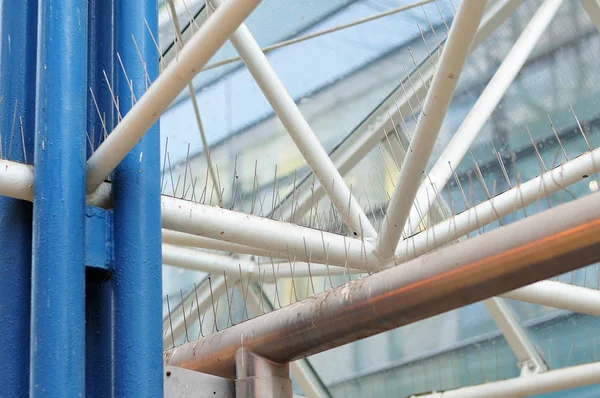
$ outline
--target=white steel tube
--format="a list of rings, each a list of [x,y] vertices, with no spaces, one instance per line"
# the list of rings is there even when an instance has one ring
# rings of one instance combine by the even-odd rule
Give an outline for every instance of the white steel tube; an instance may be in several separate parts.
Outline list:
[[[213,253],[179,247],[163,243],[162,248],[162,260],[164,264],[171,265],[183,268],[202,271],[213,274],[222,275],[224,271],[229,276],[240,278],[245,278],[253,276],[256,272],[254,263],[246,260],[239,260],[232,257],[220,255]]]
[[[502,297],[531,303],[555,308],[568,310],[579,313],[600,317],[600,291],[588,288],[576,286],[554,281],[542,281],[499,295]]]
[[[409,222],[405,227],[406,236],[410,235],[410,231],[416,230],[422,219],[428,212],[432,201],[438,193],[442,191],[482,128],[520,71],[541,36],[551,22],[563,0],[546,0],[533,16],[476,102],[432,168],[427,177],[421,183],[410,213]]]
[[[581,2],[583,7],[592,21],[592,22],[599,32],[600,30],[600,3],[596,0],[582,0]]]
[[[435,392],[430,394],[418,395],[419,398],[514,398],[564,390],[594,384],[600,382],[600,362],[593,363],[565,368],[511,379],[493,382],[488,382],[484,384],[440,392]]]
[[[262,264],[246,259],[238,259],[205,251],[171,245],[162,243],[162,258],[163,264],[188,269],[210,273],[216,275],[223,275],[223,271],[230,277],[247,280],[248,278],[253,281],[275,282],[277,278],[316,277],[323,276],[361,273],[357,270],[319,264],[310,264],[303,262],[266,262]]]
[[[565,163],[509,190],[489,200],[483,202],[428,229],[414,236],[403,241],[396,252],[395,262],[387,265],[389,266],[406,261],[421,255],[431,250],[445,245],[496,220],[563,189],[595,173],[600,172],[600,147]]]
[[[363,236],[367,238],[374,238],[377,234],[373,227],[321,144],[317,137],[268,61],[261,49],[246,26],[243,24],[232,34],[230,39],[246,66],[305,159],[326,191],[335,207],[354,236]],[[215,5],[221,4],[221,0],[211,0]]]
[[[32,202],[33,198],[34,169],[33,166],[12,161],[0,159],[0,196],[5,196]],[[94,193],[86,196],[86,205],[95,206],[106,208],[110,205],[110,199],[111,185],[107,183],[103,183]]]
[[[342,176],[349,172],[375,145],[385,140],[386,135],[390,135],[390,141],[395,133],[396,124],[401,120],[401,116],[406,114],[420,105],[415,103],[415,97],[424,97],[426,93],[425,82],[429,82],[435,70],[433,61],[439,57],[438,50],[416,71],[412,73],[410,79],[414,81],[414,86],[406,96],[399,96],[397,92],[392,93],[381,107],[383,111],[375,112],[364,120],[336,150],[331,153],[332,161]],[[314,181],[309,176],[297,186],[298,193],[288,196],[282,204],[283,208],[281,212],[288,222],[293,210],[294,217],[299,218],[309,211],[312,205],[320,200],[325,194],[323,188],[318,181]],[[491,35],[514,11],[524,0],[509,0],[507,1],[498,1],[490,6],[479,28],[469,51],[471,52]],[[399,135],[405,136],[406,132],[401,129],[397,129]],[[400,97],[398,104],[394,101],[396,97]]]
[[[221,251],[247,254],[266,257],[272,256],[275,258],[286,258],[288,254],[270,252],[269,250],[260,249],[235,243],[231,243],[226,241],[209,238],[166,229],[162,229],[162,242],[168,244],[200,248]]]
[[[379,260],[372,252],[374,247],[370,242],[334,234],[292,224],[206,205],[191,202],[171,197],[162,196],[162,224],[163,228],[230,242],[275,252],[285,253],[287,258],[345,267],[351,264],[354,269],[374,270],[379,264]]]
[[[376,245],[377,254],[384,259],[392,258],[399,241],[424,172],[457,83],[465,63],[472,42],[484,12],[486,1],[476,0],[463,0],[460,5],[450,31],[438,66],[417,123],[414,135],[401,168],[397,183],[388,206],[387,213],[383,221]]]
[[[518,321],[513,311],[505,302],[502,298],[493,297],[483,301],[484,306],[502,333],[506,341],[517,358],[521,369],[522,375],[546,371],[549,369],[525,330]]]
[[[87,190],[90,194],[101,184],[167,108],[170,104],[224,43],[231,34],[259,4],[261,0],[229,0],[216,12],[208,19],[178,55],[177,59],[168,66],[158,77],[142,97],[137,102],[90,158],[87,165]]]

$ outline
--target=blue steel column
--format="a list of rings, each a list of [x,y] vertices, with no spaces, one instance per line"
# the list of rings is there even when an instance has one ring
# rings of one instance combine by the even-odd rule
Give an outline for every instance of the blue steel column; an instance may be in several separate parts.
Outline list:
[[[114,4],[112,0],[89,0],[88,11],[88,87],[87,114],[87,130],[90,138],[86,145],[88,158],[102,141],[104,134],[103,124],[109,133],[113,125],[113,106],[110,90],[114,85],[113,73],[114,67],[113,59],[114,53]],[[112,370],[113,356],[112,336],[113,337],[112,323],[113,317],[111,272],[88,267],[86,271],[85,305],[86,319],[86,341],[85,381],[87,397],[106,397],[113,396]],[[107,236],[93,237],[89,236],[97,231],[87,229],[86,235],[90,240],[102,242]],[[91,251],[99,249],[88,242]],[[88,252],[85,257],[89,258],[92,253]],[[91,213],[94,209],[88,209]],[[109,241],[104,245],[110,245]]]
[[[154,397],[163,395],[161,264],[160,173],[160,153],[159,128],[156,124],[124,159],[114,173],[113,184],[115,255],[114,284],[114,297],[115,395],[121,397]],[[156,78],[158,71],[158,55],[145,23],[145,19],[157,38],[157,0],[115,0],[115,50],[120,54],[127,76],[132,83],[135,98],[139,99],[147,87],[146,71],[151,79]],[[126,77],[119,62],[115,62],[115,73],[121,114],[125,115],[132,105],[132,96]],[[136,42],[143,58],[143,63],[136,48]]]
[[[38,45],[34,177],[31,339],[30,396],[75,397],[84,395],[84,305],[85,251],[84,247],[85,201],[86,111],[87,89],[86,77],[87,63],[87,0],[39,0]]]
[[[31,203],[0,196],[0,333],[5,343],[0,345],[0,365],[2,382],[0,395],[14,397],[24,396],[28,395],[29,375],[29,344],[31,285],[31,230],[32,208]],[[26,1],[0,0],[0,99],[0,132],[1,158],[14,160],[21,162],[25,161],[20,125],[20,116],[23,122],[24,144],[27,162],[33,162],[33,152],[35,113],[35,74],[37,27],[37,0]],[[13,121],[16,121],[13,135]]]

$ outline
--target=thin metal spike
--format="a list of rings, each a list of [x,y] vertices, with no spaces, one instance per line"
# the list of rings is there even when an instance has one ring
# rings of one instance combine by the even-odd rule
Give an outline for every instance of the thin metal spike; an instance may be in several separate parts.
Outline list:
[[[113,102],[116,112],[117,110],[118,121],[119,123],[122,119],[122,115],[121,114],[118,100],[114,93],[106,72],[107,71],[103,71],[104,78],[108,88],[111,95],[111,98]]]
[[[168,144],[168,137],[166,137],[165,150],[164,156],[163,159],[163,165],[161,177],[161,194],[163,194],[165,187],[164,182],[165,174],[165,170],[167,162]]]
[[[442,44],[432,24],[427,12],[426,11],[424,6],[421,6],[421,10],[423,11],[424,16],[427,21],[431,31],[435,39],[437,45],[440,50],[442,46]],[[440,55],[440,51],[438,51],[438,61],[439,63]]]
[[[18,104],[18,100],[15,100],[15,102],[13,114],[13,119],[12,123],[11,132],[9,143],[8,154],[7,160],[10,160],[11,158],[12,149],[13,145],[14,133],[16,122]]]
[[[243,275],[241,267],[241,264],[238,264],[240,277],[240,284],[242,292],[242,297],[244,297],[245,299],[246,296],[243,284],[244,278],[243,280]],[[249,319],[248,311],[246,303],[246,300],[244,300],[244,309],[246,317],[246,319]]]
[[[175,347],[175,343],[173,330],[171,312],[169,300],[169,296],[167,295],[166,294],[167,307],[168,311],[168,315],[170,328],[172,340],[172,347]]]
[[[215,306],[214,297],[213,293],[211,277],[209,275],[208,279],[209,287],[211,298],[211,303],[213,311],[214,321],[214,325],[213,325],[217,332],[219,329],[218,330],[217,312]]]
[[[144,22],[147,30],[151,37],[156,49],[162,69],[166,68],[166,64],[164,60],[162,52],[158,43],[152,31],[150,28],[146,18],[144,18]]]
[[[412,51],[409,46],[407,50],[412,60],[414,66],[421,81],[421,82],[425,88],[428,88],[428,84],[425,81],[423,77],[417,62]],[[427,46],[427,45],[425,41],[424,40],[426,48]],[[419,26],[419,31],[421,31],[420,27]],[[429,51],[428,48],[427,51]]]
[[[509,187],[509,188],[513,188],[513,185],[509,177],[506,169],[501,155],[497,150],[493,142],[494,141],[490,141],[491,144],[495,155],[498,161],[501,168],[502,172]]]
[[[435,0],[435,3],[439,14],[442,20],[447,32],[449,32],[449,27],[444,16],[442,11],[437,0]]]
[[[149,87],[152,83],[152,82],[148,73],[147,68],[147,63],[145,62],[140,50],[137,42],[134,35],[132,34],[131,36],[138,55],[138,57],[143,68],[145,77],[145,88],[147,91]]]
[[[24,135],[23,122],[22,116],[19,116],[20,124],[21,141],[22,145],[23,155],[24,163],[26,164],[28,163],[27,158],[27,156],[25,144],[25,139]]]
[[[538,161],[543,169],[543,172],[547,172],[547,168],[539,151],[538,147],[533,138],[531,132],[528,127],[527,124],[525,127],[535,151],[538,159]]]
[[[185,312],[185,304],[183,296],[182,289],[180,289],[181,304],[183,317],[184,322],[185,336],[185,341],[189,342],[188,329],[187,324],[187,320]]]
[[[570,109],[575,119],[579,130],[583,137],[585,142],[588,149],[588,151],[592,151],[593,149],[585,133],[577,116],[574,111],[573,107],[570,104]]]
[[[198,338],[200,337],[204,337],[203,332],[202,320],[201,319],[199,302],[197,292],[197,285],[198,284],[194,283],[194,290],[196,302],[197,313],[199,324],[199,334]]]
[[[277,275],[275,271],[275,269],[273,257],[271,251],[270,253],[270,257],[272,268],[274,284],[275,292],[274,290],[275,297],[273,301],[274,306],[275,304],[276,300],[279,305],[279,308],[283,308],[282,307],[279,296],[278,289]]]
[[[229,298],[229,288],[227,284],[227,275],[225,271],[223,271],[224,282],[225,286],[225,292],[227,303],[228,309],[229,323],[232,327],[234,324],[231,312],[231,305],[232,305]],[[232,294],[233,296],[233,291]]]
[[[417,100],[419,107],[421,110],[422,113],[423,111],[423,104],[421,99],[418,95],[413,83],[412,80],[411,76],[409,75],[407,70],[405,66],[403,64],[403,68],[405,72],[408,82],[412,90],[413,94]]]
[[[551,119],[549,114],[547,114],[547,117],[554,135],[558,143],[566,161],[569,161],[569,158],[564,147],[557,131]]]

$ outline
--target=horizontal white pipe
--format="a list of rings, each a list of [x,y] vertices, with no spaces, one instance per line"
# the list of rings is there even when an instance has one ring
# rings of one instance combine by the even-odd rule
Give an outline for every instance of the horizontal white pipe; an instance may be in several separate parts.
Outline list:
[[[306,161],[313,171],[326,191],[333,204],[348,227],[355,236],[363,236],[367,238],[374,238],[377,234],[361,207],[358,203],[305,118],[279,78],[245,24],[241,24],[239,28],[232,34],[230,40],[263,93],[273,108],[279,119],[285,127]],[[211,0],[214,5],[218,6],[223,2],[220,0]]]
[[[162,260],[164,264],[177,266],[177,267],[201,271],[213,274],[223,274],[223,272],[230,276],[240,278],[246,278],[255,275],[255,267],[254,263],[246,260],[239,260],[229,256],[224,256],[209,252],[183,248],[168,244],[162,244]]]
[[[576,286],[554,281],[541,281],[531,285],[514,290],[501,295],[502,297],[531,303],[561,309],[567,310],[583,314],[600,317],[600,291],[588,288]]]
[[[266,257],[280,257],[344,267],[354,264],[353,268],[372,269],[380,263],[372,252],[372,243],[292,224],[187,201],[167,196],[161,196],[163,227],[172,232],[166,232],[167,242],[182,245],[200,246],[199,241],[207,244],[209,249],[246,252]],[[0,159],[0,195],[31,201],[33,197],[33,166]],[[110,200],[110,183],[103,183],[100,189],[88,197],[88,205],[108,207]],[[178,234],[177,231],[200,236],[198,240],[184,234]],[[214,241],[224,241],[223,246]]]
[[[379,260],[372,252],[373,246],[370,242],[321,231],[288,223],[183,200],[175,198],[162,196],[162,224],[163,228],[225,241],[275,252],[285,253],[287,258],[345,267],[351,264],[354,269],[374,270],[379,264]]]
[[[87,165],[87,190],[90,194],[100,185],[155,122],[192,79],[206,64],[232,33],[259,4],[261,0],[229,0],[207,20],[184,48],[179,52],[178,56],[159,76],[89,159]]]
[[[594,384],[600,382],[600,362],[593,363],[565,368],[511,379],[493,382],[488,382],[484,384],[450,390],[443,392],[436,392],[424,395],[418,395],[419,398],[514,398],[564,390]]]
[[[600,148],[599,148],[571,160],[530,180],[473,207],[405,240],[399,245],[394,263],[386,264],[389,266],[406,261],[421,255],[433,249],[443,246],[500,218],[510,214],[551,194],[559,191],[587,177],[600,171]]]
[[[255,281],[273,282],[278,278],[317,277],[332,275],[339,275],[359,273],[361,271],[339,267],[293,261],[289,262],[268,262],[259,263],[245,259],[238,259],[230,256],[226,256],[190,248],[181,247],[163,243],[162,248],[162,258],[163,264],[193,270],[205,272],[220,276],[224,272],[230,277]]]
[[[430,171],[427,177],[421,183],[414,203],[410,212],[409,223],[404,227],[405,236],[408,236],[417,229],[422,217],[427,214],[432,202],[443,189],[478,135],[481,129],[493,112],[523,66],[537,43],[557,12],[562,0],[546,0],[533,16],[472,108]]]
[[[287,254],[285,254],[238,244],[216,239],[208,238],[201,236],[184,233],[167,229],[162,229],[162,242],[168,244],[180,246],[184,246],[236,253],[253,255],[265,257],[282,258],[287,258]]]
[[[408,217],[436,140],[455,89],[468,55],[470,47],[482,17],[487,1],[477,0],[462,0],[451,28],[430,88],[425,99],[422,111],[419,116],[413,137],[403,163],[377,239],[376,249],[379,256],[385,259],[392,258],[401,237],[402,231]]]
[[[0,159],[0,196],[5,196],[32,202],[33,198],[34,170],[33,166],[3,159]],[[94,193],[86,196],[86,205],[95,206],[106,208],[110,205],[110,199],[111,185],[108,183],[103,183]]]

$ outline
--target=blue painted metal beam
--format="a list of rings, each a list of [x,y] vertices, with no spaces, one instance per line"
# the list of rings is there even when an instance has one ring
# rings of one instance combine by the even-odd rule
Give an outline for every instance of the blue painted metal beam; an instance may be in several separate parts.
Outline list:
[[[157,123],[132,150],[115,170],[112,187],[114,210],[115,261],[113,278],[114,284],[114,373],[115,395],[121,397],[158,397],[163,395],[161,267],[160,172],[160,152],[159,129]],[[139,99],[149,84],[146,80],[146,74],[153,80],[158,74],[158,55],[145,23],[147,22],[153,34],[157,38],[157,0],[115,0],[115,49],[121,56],[127,77],[119,64],[115,63],[117,92],[119,96],[120,112],[123,116],[132,107],[132,96],[127,78],[132,83],[135,98]],[[136,42],[143,59],[141,60],[136,47]]]
[[[31,203],[0,196],[0,334],[6,343],[0,346],[0,369],[2,369],[2,391],[0,395],[14,397],[27,396],[29,383],[29,344],[31,288],[31,229],[32,207]],[[35,73],[37,30],[37,0],[26,1],[0,0],[0,98],[2,102],[0,106],[0,158],[31,163],[33,159],[33,152],[35,113]],[[21,137],[21,119],[23,135]]]
[[[85,351],[85,381],[86,397],[106,397],[113,396],[112,369],[113,358],[112,301],[112,284],[110,280],[112,273],[113,256],[112,249],[112,211],[91,207],[86,208],[85,243],[86,284],[85,291]]]
[[[86,397],[104,397],[113,396],[113,299],[112,278],[112,212],[97,208],[87,207],[86,212],[86,334]],[[101,143],[104,137],[114,126],[114,109],[110,90],[114,85],[114,0],[89,0],[88,11],[88,76],[87,129],[89,137],[86,147],[88,158]]]
[[[87,83],[87,0],[39,0],[36,115],[33,223],[30,391],[31,396],[59,396],[70,397],[83,396],[85,392],[84,360],[85,352],[84,300],[85,268],[84,230],[85,220],[85,182]]]

